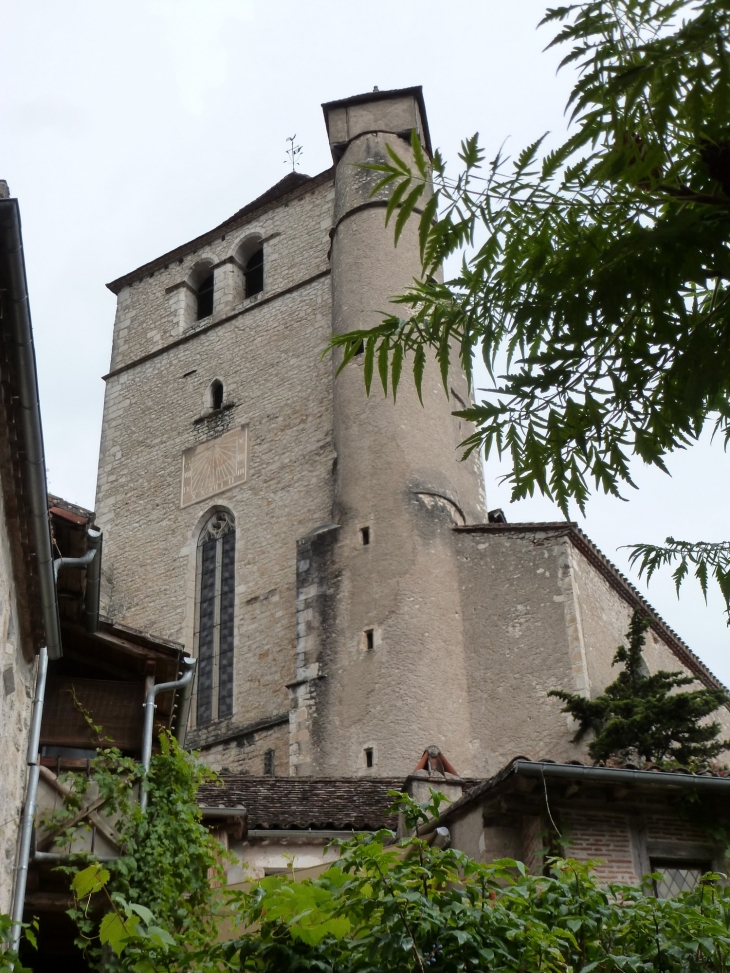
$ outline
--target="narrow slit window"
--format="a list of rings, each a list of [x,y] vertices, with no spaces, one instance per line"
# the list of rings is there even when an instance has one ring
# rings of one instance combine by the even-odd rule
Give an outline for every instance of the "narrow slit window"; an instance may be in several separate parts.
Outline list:
[[[374,646],[374,629],[370,628],[365,630],[365,646],[368,651],[373,650]]]
[[[358,345],[354,353],[356,356],[364,354],[365,348],[365,344],[364,340],[361,340]]]
[[[267,749],[264,754],[264,776],[275,776],[275,749]]]
[[[244,272],[245,282],[245,296],[248,298],[263,291],[264,287],[264,257],[263,248],[261,248],[253,253],[246,263]]]
[[[368,768],[372,768],[374,765],[374,751],[372,747],[368,747],[364,749],[365,761],[365,766]]]
[[[217,512],[211,517],[201,534],[198,544],[196,598],[196,620],[195,645],[198,662],[196,694],[196,720],[198,727],[233,714],[233,672],[235,569],[235,525],[232,515],[226,512]]]
[[[360,531],[361,535],[362,545],[365,546],[370,546],[370,530],[369,526],[365,526]]]
[[[214,283],[214,275],[212,272],[202,281],[198,289],[197,296],[197,319],[200,320],[211,315],[213,311]]]

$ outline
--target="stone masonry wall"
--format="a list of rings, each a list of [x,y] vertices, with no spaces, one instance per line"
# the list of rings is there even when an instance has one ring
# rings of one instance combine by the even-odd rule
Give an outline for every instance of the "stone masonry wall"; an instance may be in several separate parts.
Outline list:
[[[565,611],[573,609],[567,539],[544,532],[490,532],[453,532],[461,570],[461,606],[465,635],[475,771],[477,776],[493,776],[518,754],[534,759],[570,760],[582,757],[582,750],[571,742],[571,729],[557,701],[546,696],[551,689],[579,690],[583,675],[574,657],[579,651],[572,645]]]
[[[108,377],[97,490],[97,522],[104,531],[104,595],[106,612],[116,619],[193,646],[196,547],[198,534],[214,509],[229,509],[236,519],[236,599],[234,715],[190,735],[192,745],[203,746],[234,733],[251,741],[251,725],[289,711],[287,684],[295,675],[296,611],[296,540],[330,518],[332,502],[332,364],[321,356],[331,332],[331,305],[327,258],[332,204],[331,185],[322,183],[243,226],[229,230],[207,254],[215,261],[234,253],[253,235],[265,239],[265,291],[242,304],[224,307],[197,327],[195,337],[134,366],[133,361],[177,337],[164,288],[194,267],[200,253],[120,292],[112,368],[129,367]],[[242,426],[248,427],[248,472],[246,481],[208,498],[181,508],[182,451]],[[252,772],[259,773],[269,731],[255,732],[256,746],[231,743],[211,752],[212,763],[242,772],[250,755]],[[207,390],[215,377],[224,383],[224,411],[210,415]],[[287,773],[280,732],[276,733],[277,773]]]
[[[574,578],[577,601],[580,607],[591,695],[596,696],[616,678],[619,670],[611,664],[618,645],[626,643],[626,634],[633,609],[595,568],[580,551],[573,550]],[[690,674],[689,670],[655,631],[648,630],[643,655],[650,672],[662,669]],[[721,735],[724,739],[730,738],[730,711],[725,706],[713,714],[712,719],[720,722],[722,728]],[[702,687],[698,681],[695,688]],[[728,759],[730,754],[726,754],[723,759]]]
[[[331,181],[315,179],[311,188],[305,185],[280,204],[264,210],[260,215],[254,213],[223,229],[219,238],[191,250],[187,255],[173,259],[165,266],[124,287],[118,294],[110,370],[115,370],[164,347],[190,330],[196,330],[261,301],[271,294],[290,288],[328,268],[329,232],[331,227],[334,192]],[[264,292],[243,301],[241,289],[232,283],[241,277],[240,268],[229,261],[245,254],[254,240],[265,242]],[[210,267],[215,267],[214,315],[197,322],[186,318],[185,310],[195,304],[184,296],[186,280],[197,285]]]
[[[517,756],[556,760],[587,759],[586,742],[571,743],[575,727],[572,720],[560,711],[560,702],[547,696],[552,688],[598,696],[618,673],[611,663],[618,646],[624,640],[633,607],[570,540],[567,531],[534,528],[520,532],[520,524],[504,528],[456,530],[454,536],[462,571],[462,611],[466,632],[475,771],[478,775],[491,776]],[[649,631],[644,656],[651,672],[660,668],[690,673],[670,647],[654,631]],[[724,738],[730,737],[730,712],[724,707],[710,718],[719,720]]]
[[[0,779],[0,912],[9,912],[11,904],[16,862],[18,826],[22,807],[26,777],[26,751],[33,697],[35,662],[30,663],[23,649],[16,608],[15,582],[12,568],[4,503],[0,491],[0,524],[4,525],[0,537],[0,664],[2,679],[0,686],[0,765],[3,769]]]

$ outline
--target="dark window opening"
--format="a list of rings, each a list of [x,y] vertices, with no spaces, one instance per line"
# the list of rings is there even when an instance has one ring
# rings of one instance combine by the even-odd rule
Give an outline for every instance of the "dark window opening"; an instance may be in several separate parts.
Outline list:
[[[373,748],[369,747],[364,749],[366,768],[372,768],[374,764],[374,753]]]
[[[225,512],[217,512],[209,521],[202,533],[198,544],[197,600],[195,643],[198,657],[196,719],[199,726],[231,716],[233,711],[234,613],[235,579],[235,527],[232,516]]]
[[[264,257],[263,248],[253,253],[246,263],[244,272],[245,280],[245,297],[248,298],[263,291],[264,287]]]
[[[264,754],[264,776],[275,776],[275,749],[267,749]]]
[[[215,379],[210,386],[210,407],[214,410],[218,410],[222,408],[224,395],[224,387],[222,381]]]
[[[368,546],[370,543],[370,529],[368,526],[361,528],[361,534],[362,542],[363,546]]]
[[[357,356],[357,355],[361,355],[364,353],[365,347],[364,339],[360,341],[360,342],[356,349],[354,354]]]
[[[654,893],[657,898],[671,898],[685,891],[693,891],[703,874],[711,870],[711,863],[681,860],[659,860],[651,859],[651,873],[661,873],[661,880],[653,880]]]
[[[198,289],[197,300],[197,319],[200,320],[211,315],[213,311],[214,279],[214,274],[212,273],[203,280]]]
[[[373,650],[374,646],[374,629],[370,628],[365,630],[366,650]]]

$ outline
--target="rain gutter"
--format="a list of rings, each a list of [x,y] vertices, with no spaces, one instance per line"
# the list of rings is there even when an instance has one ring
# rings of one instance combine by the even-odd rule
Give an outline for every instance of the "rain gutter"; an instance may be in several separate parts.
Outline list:
[[[693,788],[703,792],[727,793],[730,789],[730,777],[721,777],[698,775],[684,773],[600,767],[517,760],[513,766],[513,774],[544,779],[556,779],[588,782],[592,783],[648,785],[662,787],[670,787]]]
[[[19,407],[25,450],[24,462],[26,470],[32,541],[35,550],[46,644],[49,661],[62,657],[61,635],[53,565],[48,508],[46,472],[36,367],[18,203],[14,198],[0,198],[0,257],[7,272],[7,290],[4,296],[3,307],[7,322],[12,368],[17,378]]]

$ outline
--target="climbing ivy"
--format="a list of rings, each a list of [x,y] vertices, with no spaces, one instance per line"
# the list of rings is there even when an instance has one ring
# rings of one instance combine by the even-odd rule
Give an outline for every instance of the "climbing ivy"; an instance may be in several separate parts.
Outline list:
[[[160,736],[160,753],[152,757],[147,783],[149,798],[147,813],[143,814],[136,799],[143,771],[138,763],[113,748],[100,749],[89,774],[68,774],[73,794],[51,822],[56,826],[72,819],[94,783],[104,800],[104,815],[112,815],[120,838],[121,856],[103,867],[91,864],[82,856],[75,865],[65,866],[80,901],[70,913],[79,928],[78,944],[84,949],[88,959],[100,969],[153,969],[157,966],[138,966],[145,954],[164,956],[177,970],[202,968],[192,964],[194,953],[216,938],[216,887],[225,884],[225,850],[202,823],[196,799],[200,784],[217,779],[215,774],[179,746],[169,732]],[[109,946],[134,927],[138,936],[124,953],[117,955]],[[70,843],[84,824],[73,824],[57,839],[56,844]]]
[[[147,907],[113,891],[113,872],[96,862],[78,871],[72,882],[80,913],[88,914],[95,896],[105,896],[105,915],[92,929],[89,950],[96,950],[100,968],[152,973],[177,970],[318,973],[451,973],[488,970],[492,973],[726,973],[730,959],[730,892],[715,873],[706,875],[694,891],[666,901],[654,898],[651,875],[640,889],[619,884],[599,885],[589,863],[551,858],[549,875],[529,875],[522,864],[509,858],[484,865],[453,849],[440,850],[417,836],[395,841],[390,831],[357,835],[341,844],[341,858],[314,880],[298,881],[296,874],[276,875],[252,882],[247,890],[227,893],[208,887],[206,923],[195,928],[191,922],[173,930]],[[411,830],[438,813],[439,794],[423,807],[399,794],[396,807]],[[19,968],[0,959],[0,969],[19,973]],[[159,902],[167,901],[158,888]]]

